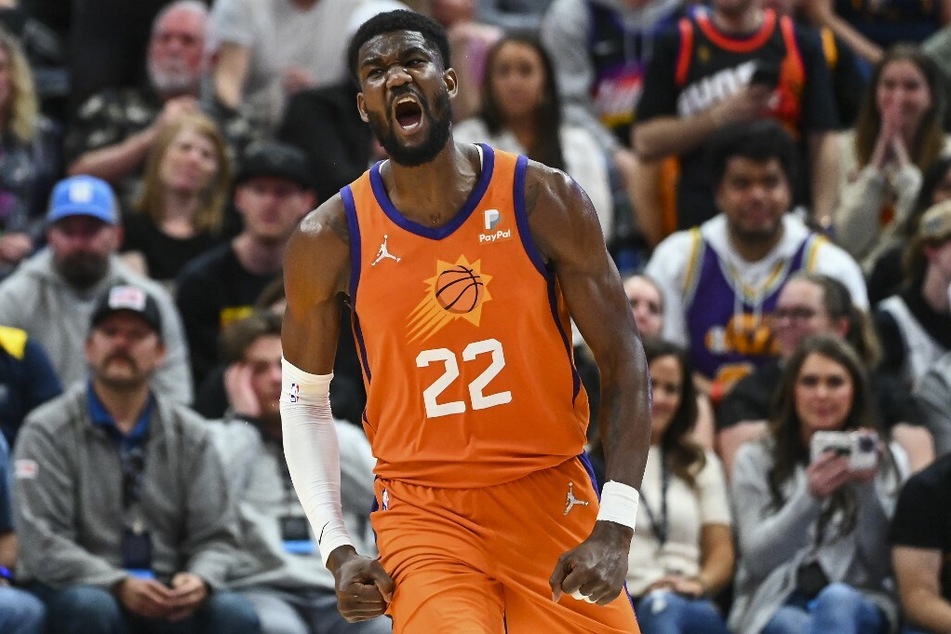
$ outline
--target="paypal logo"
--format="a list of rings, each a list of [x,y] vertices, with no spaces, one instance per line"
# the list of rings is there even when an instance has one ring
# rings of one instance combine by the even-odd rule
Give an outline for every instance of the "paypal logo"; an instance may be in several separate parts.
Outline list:
[[[485,231],[491,231],[501,222],[502,216],[500,212],[496,209],[488,209],[484,211],[484,227]]]

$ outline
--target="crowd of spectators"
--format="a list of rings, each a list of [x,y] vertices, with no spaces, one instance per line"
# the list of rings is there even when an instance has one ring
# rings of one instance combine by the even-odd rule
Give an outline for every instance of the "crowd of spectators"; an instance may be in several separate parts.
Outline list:
[[[0,0],[0,632],[165,632],[382,633],[392,630],[387,618],[347,625],[336,611],[333,578],[323,565],[284,462],[279,408],[285,241],[305,214],[387,155],[360,117],[344,54],[349,37],[373,14],[398,8],[428,13],[447,29],[460,89],[453,108],[454,138],[526,155],[572,175],[592,200],[644,341],[653,388],[652,436],[627,581],[643,633],[951,632],[951,114],[951,0],[164,0],[71,2]],[[366,393],[351,330],[343,328],[330,392],[341,446],[342,502],[350,533],[372,554],[373,456],[360,424]],[[599,377],[579,336],[575,358],[595,411]],[[604,468],[595,425],[587,432],[594,471]],[[827,444],[828,432],[842,432],[848,451]]]

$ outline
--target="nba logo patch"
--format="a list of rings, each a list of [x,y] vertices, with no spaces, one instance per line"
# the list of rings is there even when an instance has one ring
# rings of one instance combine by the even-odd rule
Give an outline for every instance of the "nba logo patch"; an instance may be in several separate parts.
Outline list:
[[[381,496],[381,509],[385,511],[389,509],[389,495],[387,490],[383,489]]]
[[[290,403],[295,403],[299,402],[299,395],[300,389],[298,384],[292,382],[289,389],[288,395],[288,399]]]

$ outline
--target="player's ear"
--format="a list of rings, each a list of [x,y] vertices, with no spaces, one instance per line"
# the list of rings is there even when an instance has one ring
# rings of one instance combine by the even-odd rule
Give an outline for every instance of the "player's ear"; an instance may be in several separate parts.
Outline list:
[[[365,103],[365,99],[361,91],[356,97],[358,111],[363,122],[367,123],[369,122],[369,118]]]
[[[450,98],[454,98],[457,94],[458,90],[458,78],[456,72],[452,67],[444,71],[444,80],[446,83]]]

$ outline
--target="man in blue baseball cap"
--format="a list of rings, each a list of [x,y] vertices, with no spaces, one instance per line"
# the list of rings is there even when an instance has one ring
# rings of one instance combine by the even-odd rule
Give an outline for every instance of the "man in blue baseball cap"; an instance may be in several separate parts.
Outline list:
[[[48,210],[46,235],[48,247],[23,263],[17,271],[0,284],[0,323],[24,329],[46,349],[56,371],[64,386],[84,379],[87,373],[82,350],[91,316],[96,307],[96,299],[108,288],[117,284],[128,284],[140,287],[156,300],[161,316],[161,338],[167,349],[166,358],[153,377],[153,387],[180,402],[190,403],[192,394],[187,352],[180,317],[168,292],[161,286],[129,269],[116,254],[122,240],[120,212],[113,189],[104,180],[87,175],[78,175],[61,180],[53,189]]]
[[[116,200],[110,185],[101,179],[87,175],[79,175],[59,181],[54,188],[51,197],[47,219],[49,225],[70,216],[85,216],[96,218],[109,225],[119,225],[119,215]]]
[[[104,181],[93,176],[81,175],[62,180],[54,187],[47,217],[47,238],[53,253],[53,265],[66,280],[79,289],[88,289],[102,279],[109,265],[109,254],[119,248],[122,238],[119,212],[111,187]]]

